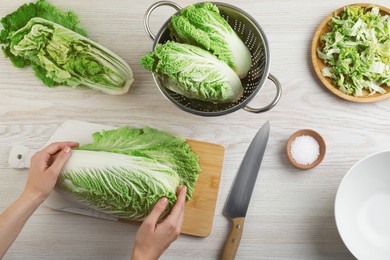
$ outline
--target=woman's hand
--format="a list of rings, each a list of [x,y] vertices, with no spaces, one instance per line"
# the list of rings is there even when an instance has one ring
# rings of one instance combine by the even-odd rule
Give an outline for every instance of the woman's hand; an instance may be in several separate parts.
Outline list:
[[[157,223],[158,220],[168,204],[167,198],[162,198],[157,202],[152,211],[142,224],[139,229],[136,235],[132,257],[133,260],[143,259],[144,260],[154,260],[159,258],[165,250],[169,247],[171,243],[177,239],[180,233],[184,217],[184,204],[187,190],[185,186],[182,186],[178,188],[177,194],[178,198],[169,216],[161,223]]]
[[[53,143],[49,145],[41,150],[37,152],[32,156],[30,165],[29,174],[23,193],[29,197],[37,200],[43,202],[54,188],[55,185],[62,168],[69,158],[71,154],[71,148],[77,147],[79,144],[75,142],[59,142],[57,143]]]
[[[18,235],[29,218],[37,208],[48,196],[53,189],[63,166],[70,157],[71,148],[78,146],[78,143],[72,142],[60,142],[51,144],[34,154],[31,159],[29,174],[24,191],[15,202],[8,207],[4,212],[0,214],[0,259],[2,258]]]

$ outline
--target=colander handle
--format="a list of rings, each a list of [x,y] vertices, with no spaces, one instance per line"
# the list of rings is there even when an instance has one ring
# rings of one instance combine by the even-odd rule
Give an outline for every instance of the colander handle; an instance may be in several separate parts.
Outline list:
[[[144,27],[147,33],[153,41],[155,38],[156,37],[152,32],[150,28],[150,24],[149,22],[151,13],[158,7],[163,6],[168,6],[172,7],[178,11],[180,11],[182,8],[177,4],[171,1],[159,1],[150,6],[147,10],[144,16]]]
[[[276,88],[276,95],[272,102],[266,106],[265,106],[261,108],[253,108],[249,106],[245,106],[243,109],[246,111],[254,113],[260,113],[265,112],[271,109],[277,104],[280,99],[282,93],[282,89],[281,85],[279,81],[276,77],[271,74],[269,74],[268,79],[269,79],[275,84]]]

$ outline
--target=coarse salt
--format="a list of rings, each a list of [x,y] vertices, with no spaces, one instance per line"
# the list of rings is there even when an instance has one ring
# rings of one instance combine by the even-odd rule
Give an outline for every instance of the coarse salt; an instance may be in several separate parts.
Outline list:
[[[295,138],[291,145],[291,154],[294,160],[299,164],[304,165],[308,165],[314,162],[318,157],[320,153],[320,147],[316,139],[311,136],[307,135],[303,135]]]

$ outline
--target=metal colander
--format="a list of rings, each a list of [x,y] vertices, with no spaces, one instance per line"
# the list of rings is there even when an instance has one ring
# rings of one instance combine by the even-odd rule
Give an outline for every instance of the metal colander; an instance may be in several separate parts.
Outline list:
[[[282,90],[279,82],[276,77],[269,73],[270,65],[270,54],[268,46],[268,42],[260,26],[250,15],[236,7],[225,3],[213,2],[219,9],[222,16],[229,24],[249,49],[251,54],[251,68],[246,77],[241,80],[244,90],[243,96],[238,100],[233,102],[218,104],[188,98],[172,91],[165,87],[161,78],[157,75],[153,73],[153,77],[157,85],[165,97],[182,110],[198,115],[207,116],[218,116],[230,113],[242,108],[247,111],[255,113],[259,113],[267,111],[276,105],[280,98]],[[169,19],[165,22],[156,36],[151,32],[149,22],[150,16],[154,9],[161,6],[169,6],[175,8],[179,13],[182,8],[174,2],[168,1],[160,1],[150,6],[145,14],[144,21],[145,30],[150,37],[154,40],[153,51],[158,44],[162,44],[170,40],[174,41],[177,39],[170,37],[170,31],[167,26],[171,20]],[[253,108],[247,105],[249,101],[253,99],[264,85],[267,78],[274,82],[276,89],[276,95],[271,103],[261,108]]]

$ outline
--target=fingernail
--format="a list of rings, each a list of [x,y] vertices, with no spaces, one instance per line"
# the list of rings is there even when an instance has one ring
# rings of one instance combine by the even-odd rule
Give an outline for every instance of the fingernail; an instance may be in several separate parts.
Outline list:
[[[160,201],[163,205],[167,203],[168,201],[169,200],[165,197],[163,197]]]
[[[71,148],[67,146],[63,149],[64,153],[69,153],[71,149]]]

